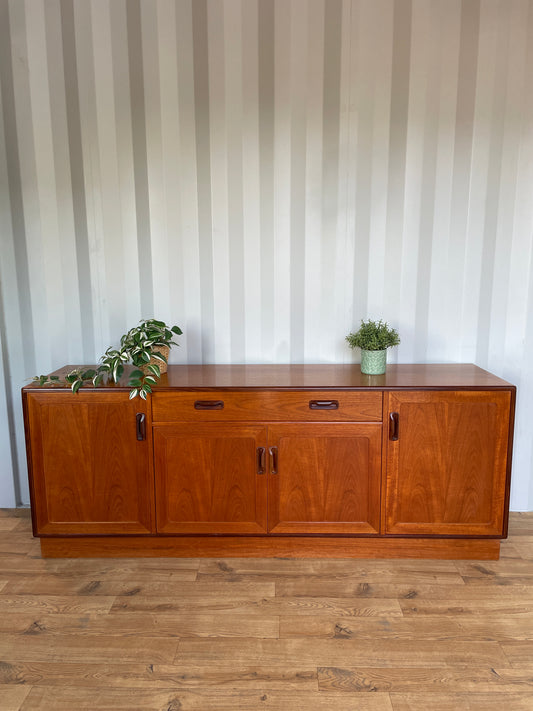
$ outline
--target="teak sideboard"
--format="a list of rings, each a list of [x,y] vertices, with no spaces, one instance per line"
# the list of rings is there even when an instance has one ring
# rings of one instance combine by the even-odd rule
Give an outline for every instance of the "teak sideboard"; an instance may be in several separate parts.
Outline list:
[[[498,558],[501,539],[507,536],[515,387],[472,364],[440,365],[389,365],[385,376],[366,376],[357,365],[245,365],[171,366],[147,401],[129,398],[129,387],[118,385],[86,388],[74,395],[66,387],[29,385],[22,389],[34,536],[40,537],[43,557],[211,556]]]

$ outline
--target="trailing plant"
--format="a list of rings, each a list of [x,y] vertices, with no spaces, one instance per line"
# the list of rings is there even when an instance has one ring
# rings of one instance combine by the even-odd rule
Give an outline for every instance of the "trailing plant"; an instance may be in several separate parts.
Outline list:
[[[351,348],[359,347],[363,350],[374,351],[383,350],[400,344],[400,340],[398,332],[380,319],[379,321],[366,320],[368,321],[361,320],[361,326],[354,334],[353,332],[346,336],[346,340],[349,344]]]
[[[135,367],[129,374],[130,400],[138,395],[144,400],[162,375],[160,365],[153,360],[167,363],[167,358],[158,349],[178,344],[173,339],[175,335],[182,335],[182,330],[177,326],[168,327],[163,321],[153,319],[141,320],[138,326],[134,327],[121,337],[119,348],[109,347],[100,359],[100,363],[95,369],[77,368],[67,373],[63,381],[59,376],[36,375],[32,380],[40,385],[68,383],[75,394],[84,384],[92,383],[95,387],[103,383],[112,382],[118,383],[124,373],[124,365],[131,364]]]

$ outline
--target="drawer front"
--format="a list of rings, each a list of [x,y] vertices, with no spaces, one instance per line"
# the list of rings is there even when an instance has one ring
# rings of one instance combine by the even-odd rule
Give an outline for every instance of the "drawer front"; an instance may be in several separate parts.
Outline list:
[[[382,417],[382,392],[342,391],[249,391],[195,390],[193,391],[157,392],[152,395],[153,422],[174,422],[259,421],[263,422],[300,421],[364,421],[379,422]]]

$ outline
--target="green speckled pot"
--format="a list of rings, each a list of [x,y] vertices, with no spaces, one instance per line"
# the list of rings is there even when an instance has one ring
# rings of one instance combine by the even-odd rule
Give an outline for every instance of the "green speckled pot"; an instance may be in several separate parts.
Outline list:
[[[386,371],[386,363],[387,351],[386,350],[374,351],[361,350],[361,372],[365,374],[376,375],[384,374]]]

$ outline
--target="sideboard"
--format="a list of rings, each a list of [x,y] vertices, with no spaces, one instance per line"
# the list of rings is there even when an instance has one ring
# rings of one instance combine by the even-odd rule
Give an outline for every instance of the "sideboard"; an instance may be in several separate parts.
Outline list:
[[[507,536],[515,394],[515,386],[471,364],[389,365],[385,376],[362,375],[358,365],[171,365],[147,400],[131,399],[127,384],[85,388],[73,395],[67,387],[28,385],[22,391],[34,536],[39,536],[44,557],[211,556],[355,557],[498,558],[501,539]],[[73,365],[55,372],[61,377]]]

